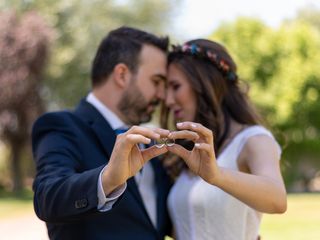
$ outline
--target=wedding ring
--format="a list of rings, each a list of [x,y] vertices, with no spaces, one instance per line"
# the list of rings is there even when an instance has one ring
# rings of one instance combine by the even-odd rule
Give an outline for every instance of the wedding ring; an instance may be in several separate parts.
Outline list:
[[[173,139],[171,139],[167,138],[165,142],[166,146],[169,146],[170,147],[174,145],[175,144],[175,140]]]
[[[166,142],[166,140],[165,142],[166,138],[159,138],[161,139],[156,139],[154,140],[155,144],[155,145],[157,148],[161,148],[165,146]]]
[[[154,144],[157,148],[161,148],[165,146],[165,145],[170,147],[174,145],[175,144],[175,140],[173,139],[163,138],[159,138],[161,139],[156,139],[154,140],[155,144]]]

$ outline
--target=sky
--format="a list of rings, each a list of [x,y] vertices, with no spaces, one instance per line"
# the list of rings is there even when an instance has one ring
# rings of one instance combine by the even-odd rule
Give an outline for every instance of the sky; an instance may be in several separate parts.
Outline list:
[[[177,16],[174,20],[174,28],[178,38],[186,39],[202,37],[206,37],[211,33],[223,22],[231,22],[240,16],[254,17],[262,20],[267,25],[275,28],[280,25],[283,20],[292,18],[295,16],[298,9],[310,5],[320,8],[320,0],[182,0],[180,8],[176,10]]]

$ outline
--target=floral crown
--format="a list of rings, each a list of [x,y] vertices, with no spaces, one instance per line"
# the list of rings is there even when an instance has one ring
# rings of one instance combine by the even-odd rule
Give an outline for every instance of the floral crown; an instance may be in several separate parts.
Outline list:
[[[194,44],[174,45],[173,48],[173,52],[180,53],[184,53],[189,54],[196,57],[208,60],[216,66],[227,80],[232,81],[236,81],[238,77],[236,73],[235,72],[231,70],[231,68],[228,63],[217,54],[209,50],[204,49],[199,46],[198,45],[193,43]]]

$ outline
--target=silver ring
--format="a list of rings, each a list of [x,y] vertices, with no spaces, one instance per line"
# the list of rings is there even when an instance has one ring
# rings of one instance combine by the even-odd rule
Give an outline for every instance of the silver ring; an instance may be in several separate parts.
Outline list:
[[[175,140],[173,139],[163,138],[159,138],[161,139],[156,139],[154,140],[155,144],[154,144],[157,148],[161,148],[165,146],[165,145],[170,147],[174,145],[175,144]]]

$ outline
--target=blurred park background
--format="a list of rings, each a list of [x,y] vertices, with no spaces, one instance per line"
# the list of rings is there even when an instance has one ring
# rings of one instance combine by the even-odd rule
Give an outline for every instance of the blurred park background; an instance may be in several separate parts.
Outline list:
[[[33,121],[43,112],[71,108],[90,90],[90,64],[100,41],[109,30],[124,25],[138,27],[162,35],[170,35],[172,43],[181,43],[191,36],[214,39],[224,44],[236,60],[240,77],[250,84],[250,96],[266,120],[267,127],[271,129],[283,147],[281,166],[289,196],[289,208],[286,214],[279,216],[266,216],[262,227],[263,239],[316,239],[320,239],[320,196],[320,5],[308,1],[295,11],[294,15],[282,20],[277,26],[271,26],[258,16],[237,16],[231,20],[215,22],[214,28],[205,35],[183,34],[189,23],[180,28],[175,25],[178,16],[183,15],[185,0],[108,0],[6,0],[0,2],[0,229],[2,220],[16,215],[20,212],[32,212],[32,196],[31,187],[35,171],[30,149],[30,134]],[[300,224],[301,238],[295,228]],[[194,19],[202,12],[194,12]],[[286,231],[289,235],[281,237]],[[216,14],[213,7],[212,15]],[[205,4],[205,0],[198,3]]]

